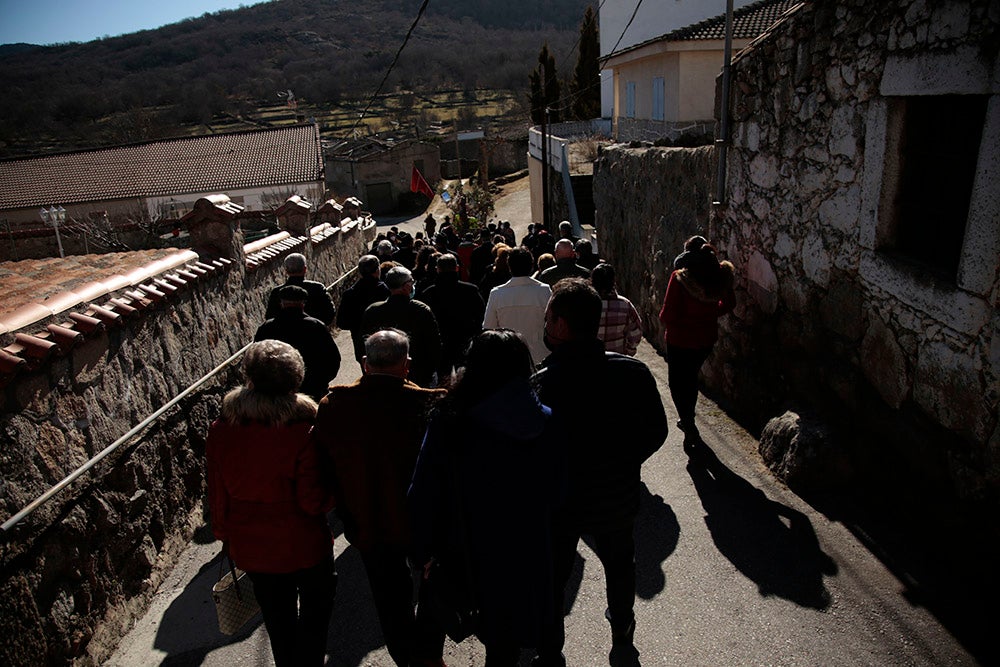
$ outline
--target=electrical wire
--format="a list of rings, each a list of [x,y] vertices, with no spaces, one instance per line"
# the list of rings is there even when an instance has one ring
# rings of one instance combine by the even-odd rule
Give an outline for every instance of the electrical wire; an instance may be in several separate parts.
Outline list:
[[[423,0],[422,4],[401,45],[397,51],[384,76],[378,87],[369,100],[350,132],[351,135],[359,126],[382,90],[387,80],[398,61],[413,32],[420,20],[424,12],[428,5],[429,0]]]

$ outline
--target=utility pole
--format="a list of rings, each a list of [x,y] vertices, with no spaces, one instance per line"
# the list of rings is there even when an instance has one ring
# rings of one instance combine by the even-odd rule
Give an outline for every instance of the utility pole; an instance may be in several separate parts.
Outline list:
[[[541,148],[543,205],[543,228],[551,233],[550,224],[548,177],[548,148],[547,123],[549,110],[546,106],[542,117],[541,130],[541,138],[542,144]]]
[[[64,222],[66,218],[66,213],[64,208],[60,206],[58,208],[53,206],[48,209],[41,208],[40,215],[44,222],[54,228],[59,252],[60,258],[65,258],[64,252],[61,240],[59,229],[60,224]]]
[[[720,136],[715,142],[718,149],[718,165],[716,195],[713,204],[718,206],[724,204],[726,200],[726,192],[727,151],[730,137],[730,98],[733,22],[733,0],[727,0],[725,27],[723,75],[720,110],[721,116]]]

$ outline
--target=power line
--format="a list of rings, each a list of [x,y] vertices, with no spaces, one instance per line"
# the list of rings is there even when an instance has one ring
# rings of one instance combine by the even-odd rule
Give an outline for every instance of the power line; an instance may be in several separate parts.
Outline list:
[[[568,111],[577,99],[594,88],[600,86],[600,80],[596,83],[588,86],[573,93],[569,94],[562,100],[565,104],[556,108],[557,111]],[[630,18],[611,51],[602,59],[606,58],[614,53],[629,28],[633,22],[643,1],[644,0],[637,0],[637,3],[632,13]],[[583,35],[580,35],[573,47],[563,60],[560,66],[563,66],[579,45]],[[601,9],[607,0],[601,0],[598,6],[598,14]],[[549,82],[545,80],[542,85],[544,90],[545,84]]]
[[[376,91],[370,98],[351,131],[352,134],[361,123],[367,113],[378,96],[381,92],[387,80],[398,61],[403,50],[407,44],[413,32],[427,7],[429,0],[423,0],[422,4],[418,11],[418,13],[405,36],[403,41],[396,53]]]

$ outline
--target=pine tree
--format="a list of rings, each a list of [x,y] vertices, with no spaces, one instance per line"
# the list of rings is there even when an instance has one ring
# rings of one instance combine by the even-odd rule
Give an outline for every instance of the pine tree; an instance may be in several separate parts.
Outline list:
[[[531,119],[534,124],[540,124],[543,120],[545,109],[550,108],[549,122],[559,122],[560,114],[558,107],[560,103],[560,83],[558,79],[554,57],[549,52],[548,44],[544,43],[538,57],[538,65],[529,75],[529,101],[531,108]]]
[[[587,6],[580,28],[579,52],[571,87],[572,104],[571,109],[573,117],[578,120],[588,120],[599,117],[601,112],[600,77],[599,56],[600,52],[598,27],[596,17],[591,6]]]
[[[547,42],[545,43],[539,55],[539,65],[541,69],[542,77],[543,95],[545,106],[550,109],[549,122],[554,123],[560,122],[560,113],[559,109],[561,92],[554,56],[550,53]]]

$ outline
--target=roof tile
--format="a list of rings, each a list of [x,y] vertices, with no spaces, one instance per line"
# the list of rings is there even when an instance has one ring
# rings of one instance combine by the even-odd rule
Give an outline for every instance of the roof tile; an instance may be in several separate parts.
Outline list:
[[[286,183],[316,182],[320,179],[323,161],[317,126],[310,124],[162,140],[87,151],[0,161],[0,180],[5,186],[0,192],[0,209],[32,208],[57,201],[63,204],[251,188]]]

